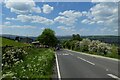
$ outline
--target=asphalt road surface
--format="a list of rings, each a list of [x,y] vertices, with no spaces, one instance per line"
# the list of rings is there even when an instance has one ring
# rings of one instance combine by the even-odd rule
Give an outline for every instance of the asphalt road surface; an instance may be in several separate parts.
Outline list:
[[[118,76],[118,61],[116,60],[112,60],[104,58],[95,57],[87,55],[86,55],[76,52],[65,50],[58,50],[56,53],[56,58],[57,56],[56,60],[57,66],[58,78],[95,78],[93,79],[102,78],[100,79],[105,78],[107,80],[107,79],[109,80],[113,79],[111,80],[120,80]]]

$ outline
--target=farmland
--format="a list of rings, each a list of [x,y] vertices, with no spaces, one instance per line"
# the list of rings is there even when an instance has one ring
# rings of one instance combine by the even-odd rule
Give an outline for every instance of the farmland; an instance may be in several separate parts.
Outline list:
[[[2,44],[0,46],[14,46],[18,47],[27,46],[31,46],[28,44],[17,42],[13,40],[8,39],[6,38],[0,37],[0,40],[2,40]]]

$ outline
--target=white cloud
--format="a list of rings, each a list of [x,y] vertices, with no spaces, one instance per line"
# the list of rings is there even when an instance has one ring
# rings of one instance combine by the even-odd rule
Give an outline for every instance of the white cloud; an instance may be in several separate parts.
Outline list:
[[[104,21],[97,21],[98,24],[100,24],[104,23]]]
[[[12,23],[8,21],[3,23],[6,25],[10,25]]]
[[[54,21],[57,22],[68,25],[70,25],[74,23],[74,22],[73,20],[70,24],[69,20],[70,22],[71,20],[63,16],[59,16],[55,18]]]
[[[83,28],[82,27],[79,31],[81,32],[79,33],[84,33],[89,32],[89,29]]]
[[[88,14],[87,11],[82,11],[82,15],[85,16]]]
[[[101,28],[100,31],[104,32],[104,31],[108,30],[107,27],[103,27],[105,28]]]
[[[83,20],[82,23],[86,23],[89,24],[93,23],[94,25],[94,23],[99,24],[101,24],[105,26],[113,26],[117,27],[118,21],[118,7],[117,3],[97,3],[96,5],[91,8],[87,14],[85,13],[87,17],[87,19]]]
[[[83,15],[80,13],[82,12],[78,12],[73,10],[70,10],[68,11],[61,12],[58,14],[66,17],[77,18],[78,18]]]
[[[91,2],[119,2],[120,0],[91,0]]]
[[[45,4],[44,4],[42,8],[43,9],[43,13],[47,13],[45,14],[51,13],[52,10],[53,12],[54,7],[49,6],[51,5]]]
[[[14,12],[18,14],[24,14],[32,12],[40,13],[41,11],[42,10],[38,7],[36,7],[36,5],[34,1],[32,0],[22,0],[18,1],[14,0],[7,0],[5,1],[5,5],[9,10],[10,8],[11,12]]]
[[[15,20],[15,18],[11,18],[7,17],[6,20]]]
[[[56,28],[63,30],[67,30],[68,28],[63,26],[59,26]]]
[[[32,28],[32,29],[37,27],[34,26],[26,25],[22,26],[18,25],[9,25],[11,26],[5,25],[0,25],[2,28],[14,28],[25,29]]]
[[[67,27],[63,26],[59,26],[56,28],[69,32],[75,32],[75,28],[74,30],[75,26],[70,27],[66,26]]]
[[[78,12],[79,11],[70,10],[68,11],[60,12],[59,15],[61,15],[57,17],[53,20],[56,22],[58,22],[64,24],[68,26],[70,26],[74,24],[75,24],[78,19],[78,18],[82,16],[82,13]]]
[[[22,22],[30,22],[32,19],[32,17],[27,15],[18,15],[16,19],[16,20],[20,20]]]
[[[116,32],[118,32],[118,29],[113,30]]]
[[[90,20],[86,19],[85,19],[80,22],[82,23],[86,23],[86,24],[90,23]]]
[[[40,13],[41,13],[41,9],[38,7],[33,7],[31,11],[33,12]]]
[[[41,30],[44,30],[45,28],[46,27],[42,27]]]
[[[16,19],[14,18],[7,18],[8,20],[18,20],[22,22],[28,22],[35,23],[39,23],[47,25],[50,25],[54,23],[54,21],[50,19],[48,19],[44,17],[40,16],[26,15],[17,15],[17,18]]]
[[[47,25],[51,25],[55,22],[53,20],[45,18],[46,17],[36,16],[31,16],[32,18],[32,23],[39,23]]]

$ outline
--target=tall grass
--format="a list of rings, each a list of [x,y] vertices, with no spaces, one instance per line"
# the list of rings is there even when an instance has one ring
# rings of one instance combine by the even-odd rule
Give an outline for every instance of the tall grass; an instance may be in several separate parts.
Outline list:
[[[18,63],[13,64],[13,65],[12,67],[7,69],[3,68],[3,74],[7,75],[4,77],[6,78],[45,78],[50,79],[52,74],[52,70],[54,61],[54,54],[53,50],[49,49],[47,49],[41,48],[43,49],[35,48],[31,48],[26,50],[28,54],[25,56],[24,56],[23,60]]]

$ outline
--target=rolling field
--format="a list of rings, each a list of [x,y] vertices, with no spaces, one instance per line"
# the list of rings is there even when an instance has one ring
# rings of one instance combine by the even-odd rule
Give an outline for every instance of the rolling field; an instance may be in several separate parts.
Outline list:
[[[26,46],[31,46],[28,44],[17,42],[13,40],[8,39],[6,38],[0,37],[0,44],[1,42],[0,46],[7,46],[5,45],[10,46],[15,46],[19,47]]]

